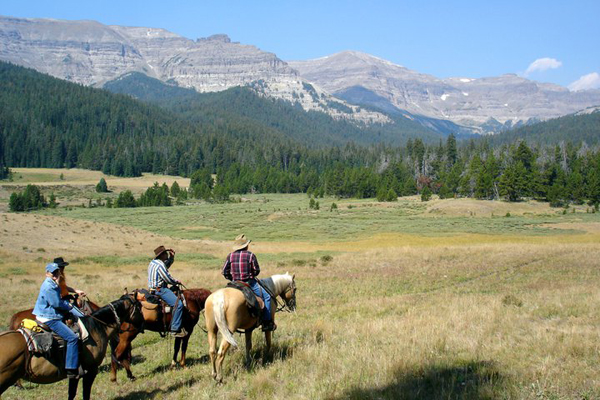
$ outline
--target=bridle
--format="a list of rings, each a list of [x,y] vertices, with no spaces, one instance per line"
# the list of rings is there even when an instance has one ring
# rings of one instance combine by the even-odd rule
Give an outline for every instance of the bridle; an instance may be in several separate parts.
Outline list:
[[[277,307],[277,312],[282,311],[293,312],[292,308],[295,308],[296,302],[296,285],[294,279],[285,291],[281,295],[284,300],[284,304],[280,305],[275,296],[275,300]],[[286,295],[290,292],[292,292],[292,296],[290,300],[286,300]]]
[[[129,321],[133,321],[134,315],[142,305],[136,300],[134,300],[128,295],[123,295],[122,298],[116,301],[109,303],[108,306],[114,315],[115,321],[114,323],[107,323],[97,318],[92,315],[89,316],[95,320],[106,326],[111,327],[119,328],[119,333],[132,330],[133,329],[123,330],[120,329],[122,322],[119,316],[113,303],[114,303],[120,300],[127,301],[131,302],[132,307],[130,308],[129,315]],[[138,328],[132,323],[131,323],[136,330]]]

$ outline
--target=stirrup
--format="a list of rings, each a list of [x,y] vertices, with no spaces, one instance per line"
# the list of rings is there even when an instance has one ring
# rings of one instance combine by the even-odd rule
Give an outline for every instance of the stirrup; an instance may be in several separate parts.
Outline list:
[[[178,331],[171,331],[170,333],[176,338],[183,338],[187,336],[188,334],[188,332],[183,327]]]
[[[265,324],[263,324],[262,329],[263,332],[271,331],[275,331],[277,329],[277,325],[272,321],[270,321]]]
[[[79,369],[68,369],[66,370],[67,374],[67,378],[72,379],[79,379],[83,377],[87,372],[80,364],[78,368]]]

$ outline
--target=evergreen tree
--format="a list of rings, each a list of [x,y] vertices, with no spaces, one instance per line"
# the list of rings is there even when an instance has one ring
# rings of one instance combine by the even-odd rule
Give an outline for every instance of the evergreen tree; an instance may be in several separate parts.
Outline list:
[[[107,184],[104,178],[101,178],[99,182],[96,186],[95,190],[99,193],[108,193],[109,191],[107,185]]]
[[[136,207],[136,202],[134,197],[131,191],[130,190],[126,190],[122,192],[120,192],[118,197],[114,204],[114,207],[119,208],[129,208]]]

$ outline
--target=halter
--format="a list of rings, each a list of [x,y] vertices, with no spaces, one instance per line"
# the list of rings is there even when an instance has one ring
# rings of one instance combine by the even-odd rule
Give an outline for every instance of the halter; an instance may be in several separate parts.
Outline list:
[[[121,324],[120,318],[119,317],[114,306],[111,301],[108,305],[112,311],[115,317],[116,322],[117,326],[120,326]]]

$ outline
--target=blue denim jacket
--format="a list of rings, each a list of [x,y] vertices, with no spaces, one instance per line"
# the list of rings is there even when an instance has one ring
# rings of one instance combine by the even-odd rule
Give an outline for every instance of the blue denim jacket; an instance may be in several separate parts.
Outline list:
[[[42,284],[40,290],[33,312],[34,315],[38,317],[50,319],[62,319],[63,316],[58,312],[60,310],[71,311],[72,307],[71,304],[60,298],[60,289],[57,283],[52,279],[47,277]]]

